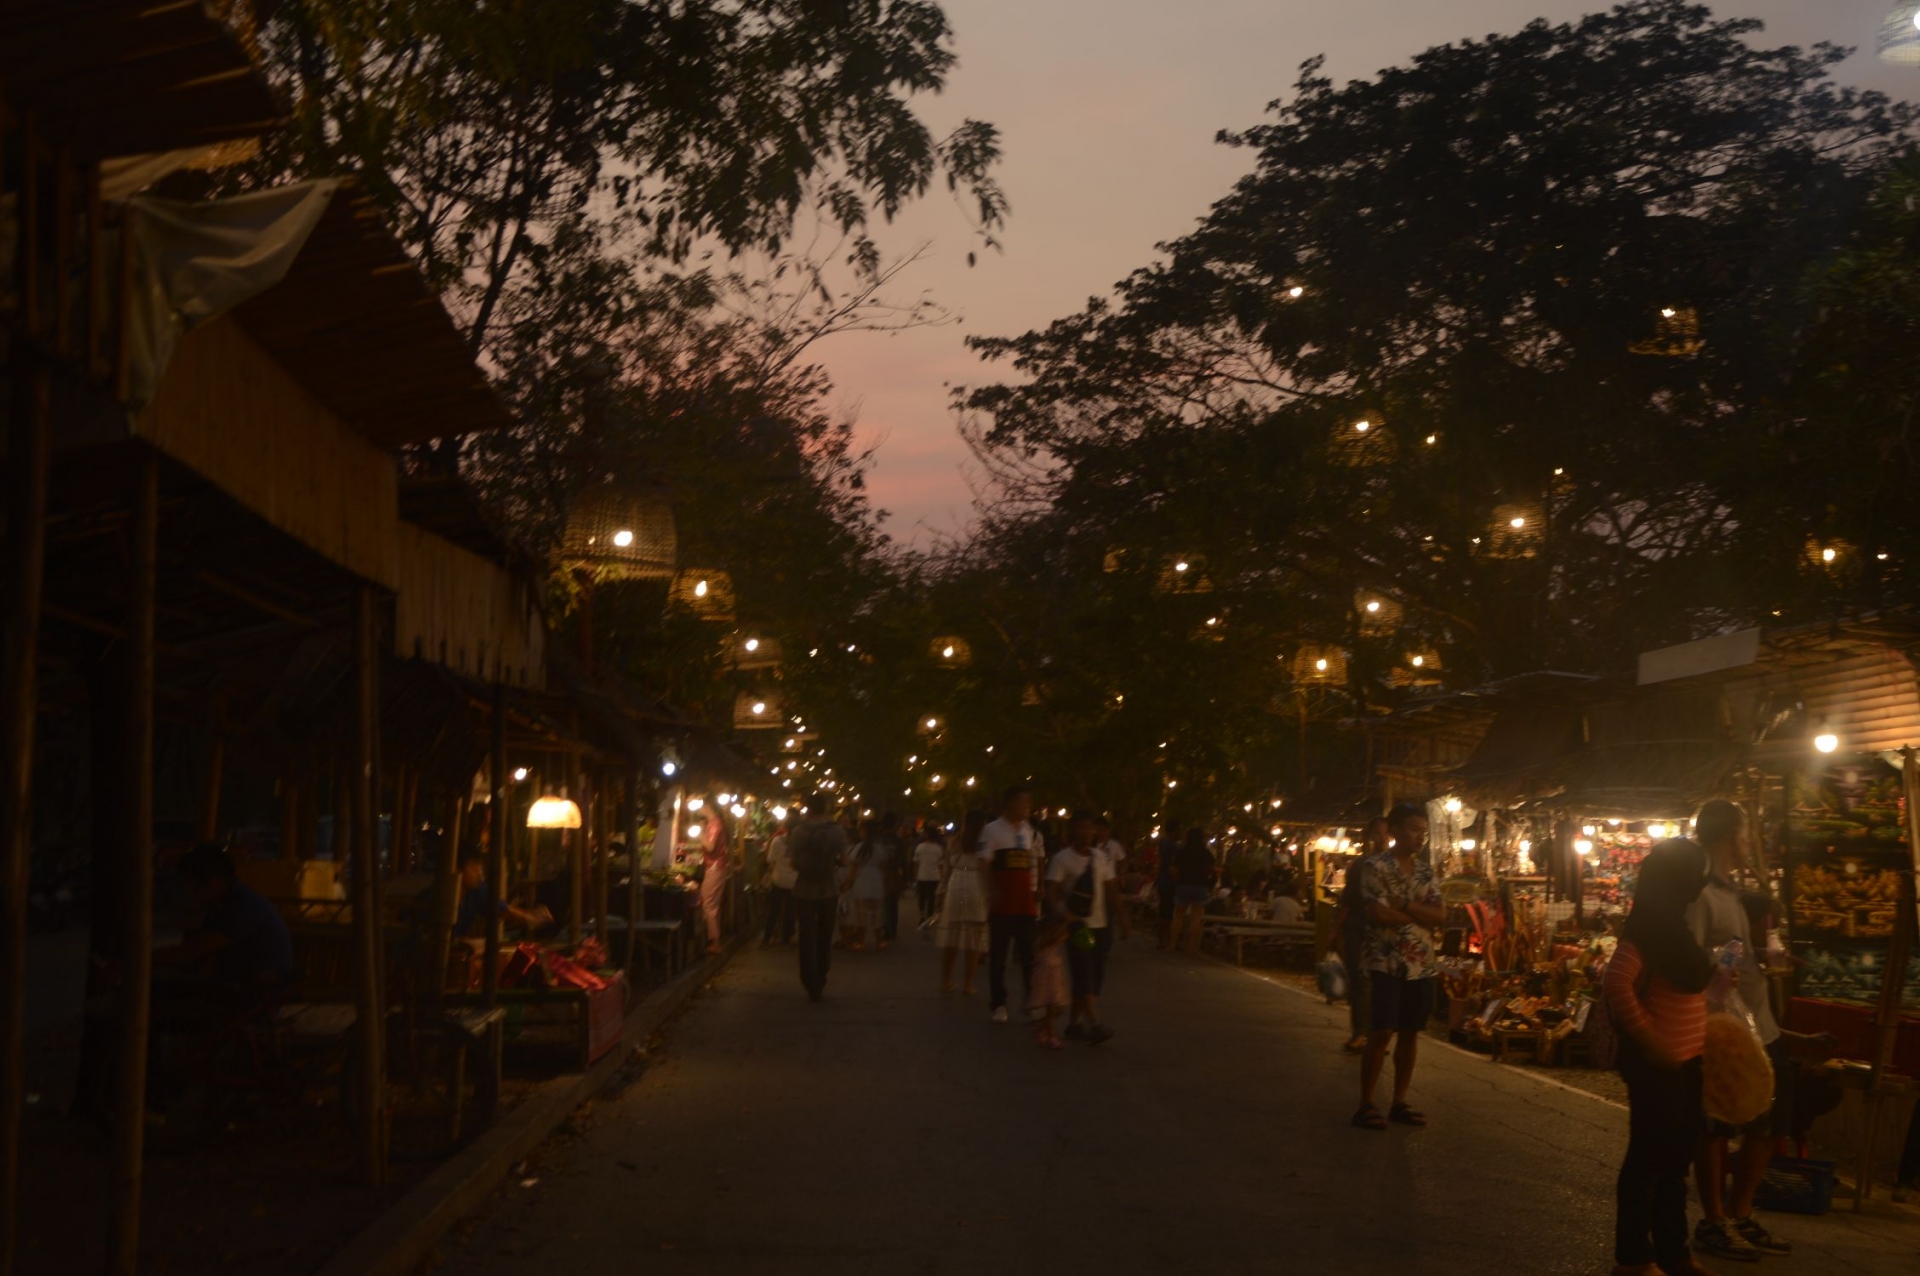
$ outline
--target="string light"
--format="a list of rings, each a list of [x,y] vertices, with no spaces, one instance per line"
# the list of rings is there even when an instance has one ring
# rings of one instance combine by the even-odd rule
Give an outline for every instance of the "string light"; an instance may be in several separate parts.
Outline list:
[[[633,544],[634,536],[632,530],[622,529],[615,532],[613,542],[617,548],[628,548]]]

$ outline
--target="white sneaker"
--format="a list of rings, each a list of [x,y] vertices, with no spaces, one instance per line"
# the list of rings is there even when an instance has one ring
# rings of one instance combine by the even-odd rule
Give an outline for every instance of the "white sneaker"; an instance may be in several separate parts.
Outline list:
[[[991,1021],[995,1023],[1005,1023],[1009,1022],[1009,1012],[1005,1006],[995,1007],[992,1012]]]

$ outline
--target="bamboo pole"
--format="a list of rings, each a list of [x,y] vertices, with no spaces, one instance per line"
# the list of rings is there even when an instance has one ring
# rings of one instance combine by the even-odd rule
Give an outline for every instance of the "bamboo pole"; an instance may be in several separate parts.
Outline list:
[[[628,946],[627,963],[630,987],[635,986],[642,955],[641,937],[637,926],[644,916],[644,902],[642,868],[642,852],[639,835],[642,822],[640,815],[641,788],[637,771],[630,775],[622,811],[622,822],[627,833],[630,867],[628,894]]]
[[[450,802],[444,833],[435,862],[430,934],[428,951],[430,1004],[438,1006],[446,987],[453,926],[457,916],[459,893],[459,863],[466,794],[458,792]]]
[[[37,693],[37,648],[44,588],[45,539],[51,430],[51,374],[24,334],[13,334],[12,397],[8,425],[4,599],[4,633],[0,635],[0,801],[0,1276],[12,1273],[15,1254],[25,1082],[24,1041],[27,906],[31,845],[31,797]]]
[[[392,874],[396,877],[404,876],[414,871],[415,811],[418,781],[417,771],[400,762],[394,767],[395,783],[392,846]]]
[[[138,1263],[143,1163],[147,1061],[151,992],[153,883],[151,845],[153,790],[154,667],[159,476],[157,455],[148,453],[141,459],[132,508],[129,605],[127,623],[123,792],[119,795],[121,834],[125,980],[120,993],[111,1168],[107,1271],[118,1276],[134,1276]]]
[[[350,1064],[358,1070],[362,1102],[358,1135],[361,1172],[369,1186],[383,1182],[386,1169],[383,1039],[385,1023],[380,953],[374,736],[376,728],[376,683],[375,604],[371,586],[360,585],[354,601],[354,659],[355,698],[352,755],[346,777],[351,810],[350,845],[353,901],[352,913],[356,964],[357,1057]]]
[[[212,842],[218,836],[218,820],[224,777],[226,741],[217,724],[209,746],[208,765],[196,833],[200,842]]]
[[[485,948],[483,978],[484,1003],[489,1009],[497,1004],[500,948],[500,930],[498,922],[505,873],[508,799],[506,696],[505,684],[497,679],[494,685],[490,777],[492,792],[489,807],[489,833],[486,877]]]
[[[594,914],[596,925],[595,933],[607,949],[611,960],[611,949],[608,929],[611,853],[610,836],[612,825],[611,787],[607,780],[608,772],[603,768],[595,773],[592,793],[594,817]]]
[[[569,943],[577,947],[584,935],[584,917],[586,906],[587,835],[591,827],[591,819],[582,818],[581,827],[565,832],[568,843],[569,909]],[[577,750],[567,754],[569,794],[577,800],[585,797],[581,756]],[[578,717],[576,713],[573,724],[573,735],[578,738]]]

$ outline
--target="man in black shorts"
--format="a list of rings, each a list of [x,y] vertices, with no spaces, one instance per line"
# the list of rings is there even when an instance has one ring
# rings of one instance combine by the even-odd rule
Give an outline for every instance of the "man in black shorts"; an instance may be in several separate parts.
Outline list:
[[[1427,850],[1428,821],[1423,807],[1402,802],[1389,813],[1390,848],[1361,862],[1362,896],[1368,923],[1361,955],[1370,987],[1369,1034],[1362,1059],[1361,1104],[1351,1121],[1357,1127],[1381,1131],[1389,1121],[1417,1127],[1426,1125],[1426,1118],[1407,1103],[1420,1035],[1434,1014],[1436,965],[1432,930],[1442,924],[1445,915]],[[1394,1055],[1393,1103],[1383,1118],[1373,1099],[1390,1044]]]

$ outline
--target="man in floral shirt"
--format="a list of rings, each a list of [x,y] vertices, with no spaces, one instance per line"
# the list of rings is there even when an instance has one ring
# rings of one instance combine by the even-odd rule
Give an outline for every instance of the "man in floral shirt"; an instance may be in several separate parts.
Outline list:
[[[1435,1008],[1435,956],[1432,930],[1444,921],[1444,911],[1427,850],[1428,822],[1423,806],[1402,802],[1389,813],[1390,849],[1361,862],[1362,894],[1368,921],[1362,957],[1370,987],[1370,1029],[1362,1065],[1362,1103],[1351,1122],[1359,1128],[1383,1130],[1388,1121],[1417,1127],[1426,1125],[1426,1118],[1406,1103],[1420,1038]],[[1384,1119],[1373,1101],[1390,1043],[1394,1045],[1394,1100]]]

